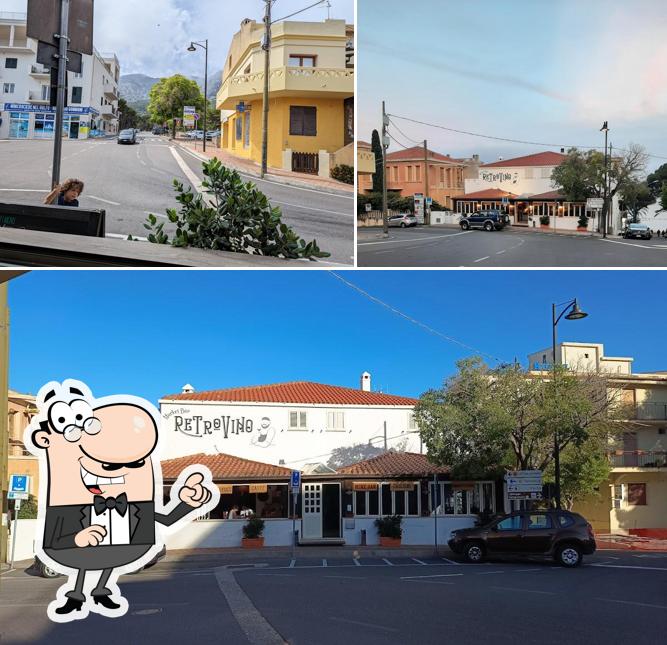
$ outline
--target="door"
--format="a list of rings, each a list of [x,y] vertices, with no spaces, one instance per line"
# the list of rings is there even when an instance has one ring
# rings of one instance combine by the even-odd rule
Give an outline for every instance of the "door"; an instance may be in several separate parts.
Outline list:
[[[532,513],[526,516],[526,527],[523,535],[522,546],[522,550],[527,553],[544,553],[549,551],[555,532],[555,528],[552,523],[552,517],[543,513]]]
[[[322,539],[322,484],[316,483],[308,483],[303,485],[303,506],[302,529],[302,539]]]
[[[490,553],[504,553],[521,551],[522,533],[522,517],[519,515],[513,515],[505,518],[489,529],[487,537],[487,548]]]
[[[322,510],[323,514],[322,521],[322,536],[325,538],[341,538],[341,497],[340,484],[336,483],[322,484]]]
[[[517,202],[515,206],[516,212],[516,224],[521,225],[528,225],[528,216],[527,205],[522,202]]]
[[[72,120],[70,123],[69,134],[69,138],[72,139],[78,139],[79,127],[79,122],[77,121]]]

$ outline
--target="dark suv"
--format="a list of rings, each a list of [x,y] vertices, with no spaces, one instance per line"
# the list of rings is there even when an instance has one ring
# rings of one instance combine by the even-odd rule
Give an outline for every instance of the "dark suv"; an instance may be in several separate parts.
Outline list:
[[[498,210],[486,210],[482,211],[477,211],[471,214],[464,214],[459,223],[461,228],[465,231],[474,228],[479,228],[487,231],[500,230],[511,223],[508,215]]]
[[[551,557],[559,564],[566,567],[575,567],[581,564],[584,555],[589,555],[595,552],[596,546],[592,527],[581,515],[568,511],[539,510],[515,512],[501,517],[479,527],[456,530],[452,532],[448,545],[453,552],[464,556],[468,562],[479,563],[487,556],[514,555],[538,555]]]

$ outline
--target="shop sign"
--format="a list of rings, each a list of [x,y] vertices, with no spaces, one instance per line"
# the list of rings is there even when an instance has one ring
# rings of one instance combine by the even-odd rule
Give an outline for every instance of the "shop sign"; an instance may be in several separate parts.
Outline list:
[[[516,184],[519,178],[518,172],[485,172],[483,171],[479,174],[482,181],[493,183],[502,182],[510,182]]]
[[[471,492],[474,491],[474,484],[458,484],[454,483],[453,487],[455,491],[467,491]]]
[[[414,482],[390,482],[390,491],[414,491]]]
[[[378,482],[353,482],[353,491],[376,491],[378,488]]]
[[[56,108],[46,105],[35,105],[28,103],[4,103],[4,110],[9,111],[35,112],[44,113],[54,113]],[[92,107],[69,106],[64,109],[64,114],[92,114],[96,115],[100,113]]]
[[[218,488],[221,494],[225,495],[229,495],[233,493],[233,485],[231,484],[217,484]]]
[[[249,487],[249,493],[267,493],[268,489],[268,485],[266,484],[250,484]]]
[[[222,433],[223,438],[227,439],[231,435],[236,435],[253,432],[254,426],[252,419],[241,417],[222,416],[212,419],[206,419],[201,415],[195,415],[188,417],[178,415],[174,415],[174,430],[189,436],[198,437],[206,435],[211,435],[218,432]]]

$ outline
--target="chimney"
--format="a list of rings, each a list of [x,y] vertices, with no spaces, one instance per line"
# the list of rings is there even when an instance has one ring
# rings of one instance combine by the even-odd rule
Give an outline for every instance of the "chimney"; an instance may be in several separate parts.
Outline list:
[[[360,390],[370,392],[371,390],[371,374],[367,372],[363,372],[360,379]]]
[[[194,388],[190,383],[186,384],[182,387],[182,393],[185,394],[190,394],[195,392]]]
[[[473,157],[473,161],[477,163],[479,162],[479,156],[478,154],[474,154]]]
[[[561,148],[560,151],[561,154],[565,154],[565,148]]]

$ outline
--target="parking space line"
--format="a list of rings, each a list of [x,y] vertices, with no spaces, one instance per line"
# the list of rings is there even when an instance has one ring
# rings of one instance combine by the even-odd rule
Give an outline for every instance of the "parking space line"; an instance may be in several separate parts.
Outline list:
[[[417,558],[410,558],[414,561],[421,565],[427,566],[427,563]]]
[[[607,568],[631,569],[640,570],[650,570],[667,571],[667,568],[663,567],[648,567],[633,565],[626,565],[604,564],[599,564],[593,563],[588,566]]]
[[[433,580],[411,579],[407,579],[403,582],[415,583],[426,584],[449,585],[453,585],[456,583],[440,580]]]
[[[92,195],[88,195],[89,198],[92,199],[112,205],[118,206],[122,205],[120,203],[102,198]]]
[[[322,559],[322,567],[328,567],[327,559]]]
[[[428,241],[441,238],[446,238],[453,237],[461,235],[465,235],[470,232],[462,232],[458,233],[434,236],[428,236],[416,238],[411,238],[403,240],[396,240],[398,239],[380,241],[376,242],[359,242],[357,246],[367,246],[384,244],[399,243],[403,243],[418,242],[423,240]]]
[[[442,560],[449,564],[456,565],[460,564],[459,563],[451,560],[444,557],[441,557]]]
[[[530,593],[535,593],[545,595],[558,595],[554,592],[550,592],[546,591],[525,589],[509,587],[491,586],[490,589],[493,589],[505,591],[521,592]]]
[[[635,601],[618,600],[614,599],[599,598],[595,598],[595,600],[606,602],[608,602],[638,606],[661,609],[667,609],[667,606],[663,605],[658,605],[647,603],[643,603]]]
[[[294,568],[296,561],[295,559],[292,559],[290,563],[289,568]]]
[[[482,262],[483,261],[489,259],[490,256],[485,256],[485,257],[475,260],[474,263]]]
[[[481,572],[474,574],[477,575],[483,575],[498,574],[502,574],[506,572],[504,571],[484,571],[486,572]]]
[[[394,565],[391,561],[386,558],[382,558],[382,559],[386,564],[390,566],[394,566]]]
[[[339,617],[330,616],[329,620],[355,625],[361,626],[388,632],[398,632],[398,629],[391,628],[381,625],[373,624],[360,621],[352,620]]]
[[[454,573],[450,574],[438,574],[418,576],[409,576],[401,577],[400,580],[423,579],[439,578],[446,577],[456,577],[463,576],[463,573]]]
[[[362,566],[358,558],[353,558],[353,561],[356,566]]]
[[[332,575],[326,575],[322,577],[329,578],[345,579],[354,580],[365,580],[368,578],[361,576],[354,576]]]

